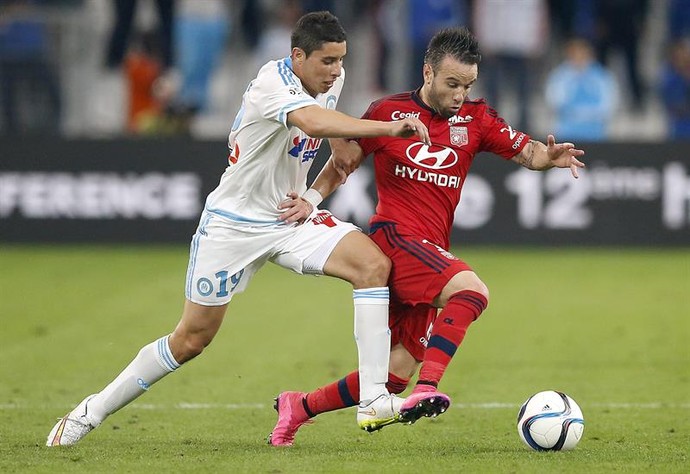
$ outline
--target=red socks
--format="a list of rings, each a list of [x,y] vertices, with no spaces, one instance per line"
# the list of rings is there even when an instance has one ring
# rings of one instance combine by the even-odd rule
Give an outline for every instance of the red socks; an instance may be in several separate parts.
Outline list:
[[[308,415],[312,417],[318,414],[343,408],[357,405],[359,402],[359,376],[357,371],[349,374],[342,379],[325,386],[321,387],[306,395],[304,404]],[[399,393],[403,392],[409,383],[409,379],[403,379],[389,372],[386,387],[390,393]]]
[[[457,349],[463,339],[470,324],[477,319],[487,306],[488,301],[481,293],[470,290],[463,290],[451,296],[447,304],[435,320],[428,343],[415,391],[426,391],[434,389],[438,384]],[[304,403],[305,409],[310,417],[326,412],[357,405],[359,401],[359,373],[355,371],[337,381],[319,388],[307,394]],[[390,373],[386,387],[390,393],[402,393],[410,381]]]
[[[463,290],[451,296],[447,304],[435,320],[425,353],[424,360],[420,371],[418,383],[419,390],[415,386],[415,391],[428,390],[428,386],[436,387],[457,349],[463,339],[470,324],[479,317],[488,304],[487,299],[480,293],[470,290]]]

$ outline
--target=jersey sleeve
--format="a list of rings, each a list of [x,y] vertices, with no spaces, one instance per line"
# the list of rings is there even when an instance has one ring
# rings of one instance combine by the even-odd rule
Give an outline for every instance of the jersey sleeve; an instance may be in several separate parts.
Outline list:
[[[482,119],[482,141],[479,151],[487,151],[498,155],[506,159],[510,159],[521,151],[530,140],[530,136],[525,133],[515,129],[506,123],[504,119],[500,117],[494,109],[486,107]]]
[[[249,97],[263,119],[278,121],[287,127],[287,113],[310,105],[319,105],[315,99],[305,92],[292,71],[284,61],[271,61],[263,67],[251,87]]]

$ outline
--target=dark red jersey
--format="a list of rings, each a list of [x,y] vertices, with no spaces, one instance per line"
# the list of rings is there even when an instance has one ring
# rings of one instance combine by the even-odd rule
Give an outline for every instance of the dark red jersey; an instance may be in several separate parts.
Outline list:
[[[462,187],[473,159],[478,152],[488,151],[509,159],[521,151],[531,138],[527,135],[512,128],[491,108],[482,100],[466,101],[456,115],[450,118],[444,118],[425,105],[419,96],[418,90],[385,97],[371,104],[363,118],[386,121],[399,120],[408,117],[417,117],[428,127],[432,144],[429,148],[415,136],[408,138],[388,137],[360,138],[358,142],[366,155],[373,153],[378,199],[375,215],[371,219],[370,224],[385,222],[397,222],[399,232],[420,235],[447,249],[449,245],[450,233],[455,211],[460,199]]]

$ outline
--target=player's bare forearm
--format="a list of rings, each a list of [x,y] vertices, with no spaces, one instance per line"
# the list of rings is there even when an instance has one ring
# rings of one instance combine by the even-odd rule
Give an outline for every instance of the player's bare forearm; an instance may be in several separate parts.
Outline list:
[[[582,150],[576,149],[574,144],[566,142],[564,143],[556,143],[554,135],[549,135],[547,139],[547,144],[534,140],[530,140],[520,153],[514,156],[512,160],[525,167],[532,170],[544,171],[554,167],[563,168],[569,168],[573,177],[578,178],[578,168],[582,168],[586,165],[577,159],[586,153]]]
[[[543,143],[536,140],[529,140],[528,144],[524,147],[522,151],[513,158],[513,160],[522,166],[531,170],[536,170],[541,171],[549,169],[553,167],[553,163],[549,160],[547,152],[547,146]]]
[[[411,117],[396,121],[388,122],[355,118],[337,111],[326,109],[315,105],[301,108],[288,113],[288,124],[299,128],[308,135],[315,138],[341,138],[362,137],[395,136],[408,137],[417,134],[424,143],[430,144],[429,136],[427,127],[418,119]]]
[[[324,198],[328,197],[331,194],[339,187],[342,182],[341,176],[334,165],[333,156],[331,156],[315,180],[310,188],[315,190]]]
[[[345,140],[337,139],[330,141],[333,153],[329,158],[310,188],[303,196],[306,199],[317,203],[316,205],[331,194],[342,184],[346,181],[348,175],[359,166],[364,157],[361,149],[357,143]],[[342,161],[346,163],[346,167],[339,166],[335,156],[339,156]]]

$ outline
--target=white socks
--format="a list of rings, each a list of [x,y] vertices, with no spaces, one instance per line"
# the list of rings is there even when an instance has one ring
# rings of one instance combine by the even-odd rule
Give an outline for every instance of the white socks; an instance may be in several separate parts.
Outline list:
[[[383,394],[387,394],[386,384],[388,376],[390,353],[390,331],[388,323],[389,288],[385,287],[376,287],[378,288],[354,289],[353,294],[355,315],[354,328],[355,339],[358,347],[359,363],[360,401],[366,401],[372,400]]]
[[[128,404],[149,389],[149,387],[166,375],[172,372],[180,366],[174,359],[168,343],[169,335],[161,338],[143,347],[131,363],[107,386],[99,393],[94,396],[88,403],[88,412],[87,416],[94,425],[100,424],[106,417]]]
[[[368,401],[388,392],[385,386],[388,378],[390,351],[390,333],[388,322],[389,291],[387,287],[355,289],[353,293],[355,315],[354,320],[354,334],[358,349],[359,361],[360,401]],[[143,347],[129,365],[108,385],[88,402],[88,419],[95,427],[102,422],[107,416],[117,411],[131,402],[148,390],[150,386],[178,368],[180,364],[174,359],[168,343],[169,334]]]

